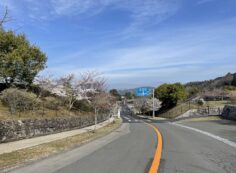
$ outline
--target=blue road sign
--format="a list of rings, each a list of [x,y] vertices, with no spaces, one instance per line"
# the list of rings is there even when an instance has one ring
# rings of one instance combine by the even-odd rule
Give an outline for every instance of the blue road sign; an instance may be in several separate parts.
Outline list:
[[[136,88],[135,91],[136,96],[142,96],[140,97],[144,96],[142,97],[148,96],[152,94],[152,89],[147,87],[139,87],[141,88]]]

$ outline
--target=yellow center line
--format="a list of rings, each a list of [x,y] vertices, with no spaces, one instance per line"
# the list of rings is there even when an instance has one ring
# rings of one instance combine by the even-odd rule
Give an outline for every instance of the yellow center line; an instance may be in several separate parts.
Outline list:
[[[162,151],[162,147],[163,143],[162,140],[162,136],[158,128],[152,125],[153,124],[145,123],[154,129],[156,133],[158,142],[154,157],[152,164],[150,168],[149,173],[157,173],[159,168],[161,157]]]

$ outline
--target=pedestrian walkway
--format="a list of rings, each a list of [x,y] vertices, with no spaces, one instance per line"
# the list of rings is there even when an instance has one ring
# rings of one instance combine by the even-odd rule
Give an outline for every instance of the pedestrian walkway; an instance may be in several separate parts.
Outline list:
[[[35,146],[42,144],[47,143],[65,138],[77,135],[94,130],[95,129],[95,125],[87,127],[84,128],[68,131],[58,133],[49,135],[43,136],[27,139],[25,139],[17,141],[5,143],[0,144],[0,154],[13,152],[14,151],[18,150]],[[96,125],[96,129],[102,128],[103,127],[110,123],[115,119],[111,118],[110,119]]]

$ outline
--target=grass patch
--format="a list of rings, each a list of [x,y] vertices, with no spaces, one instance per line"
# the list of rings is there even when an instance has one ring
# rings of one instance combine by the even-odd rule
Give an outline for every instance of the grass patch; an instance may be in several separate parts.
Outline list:
[[[116,119],[113,123],[108,124],[108,125],[96,130],[96,132],[88,132],[74,136],[55,141],[48,143],[42,144],[34,147],[23,149],[9,153],[1,154],[0,157],[0,171],[10,167],[14,167],[18,165],[22,164],[28,161],[31,161],[43,158],[59,152],[68,150],[76,147],[87,142],[103,136],[106,135],[121,126],[121,121],[120,119]]]
[[[206,117],[199,117],[191,118],[183,120],[180,120],[180,122],[185,122],[200,121],[209,121],[220,120],[222,119],[218,116],[210,116]]]

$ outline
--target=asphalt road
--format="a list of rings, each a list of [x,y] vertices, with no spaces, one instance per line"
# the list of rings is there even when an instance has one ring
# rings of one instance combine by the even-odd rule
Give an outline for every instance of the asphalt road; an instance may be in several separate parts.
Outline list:
[[[109,135],[68,152],[62,153],[57,155],[34,163],[24,167],[17,169],[11,172],[18,173],[89,173],[148,173],[151,166],[158,141],[154,129],[141,121],[125,115],[122,127]],[[236,148],[216,139],[200,133],[196,131],[177,126],[168,122],[163,121],[149,122],[150,123],[158,128],[162,134],[163,144],[162,155],[158,173],[236,173]],[[236,125],[227,125],[216,122],[214,123],[218,125],[216,129],[212,123],[215,122],[208,122],[208,127],[204,129],[205,125],[198,125],[202,122],[194,122],[197,124],[192,123],[184,124],[195,128],[201,128],[201,130],[206,130],[211,133],[215,132],[219,136],[219,129],[230,130],[231,132],[236,130]],[[235,138],[236,133],[231,133],[231,137],[226,138],[230,140]],[[221,135],[222,138],[227,136]]]
[[[206,131],[218,136],[222,137],[231,141],[235,143],[236,143],[236,121],[222,120],[214,120],[212,121],[201,121],[197,122],[193,121],[188,122],[183,122],[180,124],[186,125],[190,127],[196,128],[201,130]]]
[[[200,133],[174,125],[162,123],[156,123],[162,133],[164,143],[163,148],[162,158],[159,172],[162,173],[236,173],[236,148],[235,148],[215,139]],[[194,122],[197,123],[202,123],[200,122]],[[236,129],[236,125],[234,128]],[[236,135],[236,133],[233,134]]]

